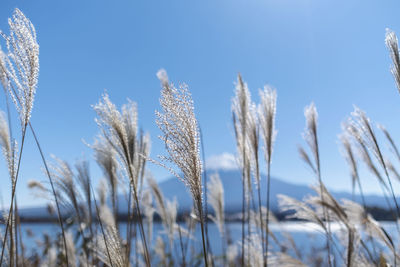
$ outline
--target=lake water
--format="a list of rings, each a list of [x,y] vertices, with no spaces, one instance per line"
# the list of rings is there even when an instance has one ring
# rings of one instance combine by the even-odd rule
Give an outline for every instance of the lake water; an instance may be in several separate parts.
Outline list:
[[[326,242],[325,236],[320,227],[312,223],[306,222],[296,222],[291,221],[271,224],[270,228],[278,240],[286,245],[292,250],[286,238],[289,234],[293,239],[295,244],[305,261],[312,254],[319,253],[323,253]],[[28,255],[34,251],[40,249],[40,243],[43,239],[43,234],[46,234],[53,238],[59,233],[59,226],[56,224],[30,223],[21,225],[23,237],[23,241]],[[214,254],[221,254],[221,239],[217,228],[213,223],[209,223],[208,229],[211,249]],[[228,223],[227,226],[230,239],[238,244],[241,239],[241,223]],[[392,222],[381,222],[382,227],[390,234],[396,245],[398,243],[398,236],[395,224]],[[331,223],[331,230],[335,235],[336,241],[339,241],[341,234],[345,233],[341,225],[337,223]],[[201,233],[198,226],[194,235],[195,239],[192,244],[201,252]],[[159,223],[154,223],[153,245],[158,234],[164,236],[163,232],[163,226]],[[339,259],[345,257],[341,253],[341,248],[336,248],[335,256]],[[120,224],[121,235],[125,237],[126,229],[126,224]],[[270,241],[271,246],[276,246],[275,241]],[[178,248],[179,246],[179,239],[177,235],[176,240]],[[384,248],[384,244],[378,244],[378,248],[380,247]],[[177,251],[173,253],[181,253]]]

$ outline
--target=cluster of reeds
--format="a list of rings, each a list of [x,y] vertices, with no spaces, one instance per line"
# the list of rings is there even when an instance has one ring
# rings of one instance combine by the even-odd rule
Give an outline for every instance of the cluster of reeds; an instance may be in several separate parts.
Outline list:
[[[306,126],[303,136],[308,148],[299,147],[300,156],[309,167],[316,178],[315,195],[300,200],[282,195],[278,195],[280,211],[289,213],[288,217],[315,223],[324,234],[326,245],[311,255],[302,253],[290,234],[282,230],[280,237],[270,230],[270,224],[278,222],[271,208],[271,169],[273,148],[275,137],[276,91],[267,85],[259,93],[259,105],[252,101],[249,88],[239,74],[232,104],[232,113],[239,165],[242,172],[242,184],[241,239],[232,242],[229,237],[229,226],[226,222],[223,184],[217,172],[208,181],[201,155],[203,151],[200,128],[194,112],[194,104],[187,85],[181,84],[177,87],[168,80],[166,71],[160,70],[157,75],[161,82],[161,111],[156,113],[156,122],[162,133],[161,138],[168,154],[156,160],[150,158],[150,137],[138,128],[138,113],[136,103],[129,101],[119,110],[105,93],[93,108],[97,114],[96,121],[99,127],[99,135],[91,146],[94,152],[94,158],[104,175],[94,190],[88,160],[82,160],[73,165],[54,157],[51,164],[47,162],[30,119],[37,85],[39,69],[39,49],[34,26],[17,8],[9,22],[10,34],[0,31],[6,45],[6,52],[0,49],[0,81],[4,90],[7,110],[0,113],[0,142],[10,178],[11,196],[9,208],[3,211],[0,232],[1,251],[0,266],[109,266],[113,267],[146,266],[343,266],[397,266],[400,256],[398,242],[369,213],[364,198],[360,174],[360,162],[376,177],[400,235],[398,223],[400,212],[392,181],[399,178],[400,151],[386,127],[378,126],[395,157],[388,156],[377,136],[377,129],[363,111],[357,108],[343,124],[343,132],[340,136],[342,151],[350,170],[353,194],[358,190],[362,198],[361,204],[345,199],[336,200],[324,185],[319,146],[317,109],[313,103],[305,108]],[[16,193],[26,134],[30,129],[42,160],[48,181],[30,181],[29,186],[37,194],[50,200],[49,212],[56,217],[60,228],[59,233],[52,236],[45,234],[38,242],[38,249],[31,254],[27,254],[22,235]],[[193,211],[183,218],[184,222],[178,222],[178,204],[176,199],[167,199],[156,182],[146,170],[147,161],[163,166],[185,184],[193,200]],[[393,63],[391,70],[400,92],[400,59],[396,35],[388,29],[386,39]],[[221,253],[213,253],[206,224],[213,222],[220,233]],[[12,132],[9,98],[18,112],[21,132]],[[154,218],[160,219],[163,231],[155,231]],[[261,194],[261,179],[266,178],[266,195]],[[333,221],[342,225],[339,232],[331,230]],[[201,238],[196,239],[196,227],[200,228]],[[212,206],[212,212],[208,212],[208,205]]]

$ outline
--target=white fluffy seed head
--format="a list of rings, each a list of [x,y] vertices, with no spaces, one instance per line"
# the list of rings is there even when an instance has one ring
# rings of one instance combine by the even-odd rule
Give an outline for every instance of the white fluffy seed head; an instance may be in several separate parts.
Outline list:
[[[386,34],[385,43],[389,50],[390,56],[392,60],[391,72],[395,80],[398,89],[400,92],[400,60],[398,44],[398,40],[396,34],[391,30],[387,28],[386,30]]]
[[[214,208],[215,216],[210,216],[210,217],[218,227],[221,236],[224,236],[224,226],[225,222],[224,211],[224,191],[222,183],[218,174],[219,173],[214,173],[216,174],[211,175],[211,178],[207,186],[208,190],[208,203],[212,206],[213,210]]]
[[[250,111],[251,99],[250,93],[247,84],[242,79],[241,75],[239,73],[238,77],[235,90],[235,96],[232,100],[232,104],[231,108],[233,115],[235,135],[236,137],[237,148],[240,160],[243,164],[243,160],[249,160],[248,155],[250,150],[248,145],[247,138],[249,122],[248,120]]]
[[[229,266],[236,266],[236,261],[239,253],[238,246],[235,244],[230,244],[227,248],[226,254],[227,260],[229,264]]]
[[[15,140],[11,140],[10,135],[9,126],[7,122],[5,113],[1,111],[0,112],[0,144],[5,160],[7,164],[9,175],[13,185],[14,185],[16,178],[17,162],[18,152],[18,148],[17,144]]]
[[[276,136],[277,132],[275,128],[276,103],[277,97],[276,90],[275,90],[268,86],[265,86],[263,91],[259,91],[261,101],[258,110],[260,121],[262,135],[265,147],[265,155],[267,162],[271,161],[273,146]]]
[[[156,112],[156,122],[163,134],[160,138],[164,141],[168,156],[158,156],[163,163],[157,163],[168,169],[171,173],[184,182],[191,192],[197,211],[202,210],[202,165],[200,157],[200,136],[198,124],[194,111],[194,106],[192,98],[187,86],[184,83],[177,88],[172,84],[168,84],[165,71],[160,71],[158,74],[162,84],[160,103],[163,112]],[[172,167],[166,165],[176,165],[182,173],[180,176]]]
[[[145,163],[149,154],[150,144],[150,140],[149,136],[142,133],[138,134],[138,126],[137,119],[138,115],[136,103],[129,100],[127,104],[123,105],[120,112],[112,102],[107,94],[103,94],[102,99],[95,105],[93,107],[97,115],[96,121],[103,135],[104,140],[108,143],[108,146],[114,150],[120,162],[120,165],[126,173],[126,176],[130,178],[130,183],[136,193],[138,190],[139,179],[144,172]]]
[[[249,266],[259,267],[263,266],[263,251],[261,243],[261,238],[258,234],[254,233],[253,233],[245,239],[245,246],[249,249],[248,253],[245,253],[245,260],[251,265]]]
[[[8,87],[8,82],[6,66],[6,55],[2,50],[0,46],[0,83],[3,87],[3,88],[6,92]]]
[[[349,128],[348,126],[349,131],[359,143],[365,145],[373,154],[376,158],[380,165],[386,170],[385,162],[382,154],[372,125],[370,120],[367,116],[365,112],[360,109],[356,106],[355,106],[350,118],[349,119]]]
[[[160,69],[157,73],[157,75],[156,73],[158,79],[159,79],[163,86],[168,86],[169,82],[168,76],[166,70],[164,69]]]
[[[350,169],[352,181],[352,186],[354,191],[355,185],[359,177],[358,174],[358,168],[356,158],[348,136],[348,134],[344,133],[339,136],[339,139],[342,145],[342,147],[341,151]],[[347,127],[344,124],[343,128]]]
[[[306,126],[304,132],[303,137],[307,143],[314,157],[317,166],[316,167],[318,171],[319,159],[318,143],[317,134],[317,129],[318,115],[317,110],[314,103],[313,102],[308,106],[306,106],[304,110],[304,114],[306,119]]]
[[[8,52],[6,59],[5,57],[6,68],[5,72],[8,79],[12,81],[13,87],[7,86],[7,88],[16,106],[19,113],[22,126],[26,126],[30,119],[38,81],[39,69],[39,46],[37,42],[35,29],[33,25],[30,21],[19,9],[15,9],[12,17],[8,21],[10,30],[10,34],[8,36],[2,32],[0,33],[6,40]]]

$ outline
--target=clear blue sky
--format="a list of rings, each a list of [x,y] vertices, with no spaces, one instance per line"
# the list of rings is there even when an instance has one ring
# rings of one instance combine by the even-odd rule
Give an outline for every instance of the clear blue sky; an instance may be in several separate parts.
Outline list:
[[[337,148],[337,136],[340,132],[340,123],[353,109],[353,103],[365,110],[370,117],[386,126],[400,144],[400,98],[389,70],[390,60],[384,41],[386,27],[400,33],[400,3],[396,1],[328,1],[314,0],[234,1],[230,0],[176,1],[77,1],[6,1],[0,1],[0,30],[8,31],[7,19],[15,7],[20,8],[36,27],[40,49],[40,77],[32,119],[47,157],[52,154],[72,162],[83,156],[92,160],[91,151],[83,144],[82,139],[92,142],[97,130],[91,105],[96,103],[105,89],[116,104],[121,105],[129,98],[138,103],[140,126],[152,136],[152,156],[165,153],[163,147],[157,137],[160,133],[154,121],[154,111],[159,108],[160,86],[155,74],[161,67],[166,69],[172,82],[187,82],[193,95],[198,119],[202,127],[207,157],[224,153],[235,153],[235,147],[230,108],[237,72],[241,73],[249,85],[253,98],[258,102],[258,89],[267,84],[274,86],[278,91],[277,120],[278,134],[274,152],[272,171],[273,175],[292,182],[310,184],[314,182],[311,173],[298,157],[297,144],[303,144],[301,133],[304,128],[303,108],[314,100],[320,116],[320,134],[323,180],[333,189],[350,191],[350,181],[348,169]],[[23,165],[18,187],[19,205],[31,205],[44,202],[32,196],[26,186],[28,179],[47,180],[42,173],[39,155],[33,144],[32,136],[28,135],[27,146],[23,156]],[[379,192],[373,178],[363,173],[363,182],[366,192]],[[3,164],[0,190],[7,204],[10,195]],[[167,172],[154,165],[149,168],[160,181],[169,176]],[[96,182],[100,174],[92,162],[92,172]]]

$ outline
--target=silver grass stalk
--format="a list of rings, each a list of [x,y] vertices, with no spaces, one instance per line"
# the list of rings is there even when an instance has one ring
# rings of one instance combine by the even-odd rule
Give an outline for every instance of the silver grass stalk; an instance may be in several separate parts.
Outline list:
[[[356,184],[359,185],[359,188],[363,203],[365,205],[364,195],[363,194],[361,186],[360,177],[359,179],[357,160],[352,148],[348,135],[344,134],[339,135],[339,140],[341,141],[342,147],[342,154],[344,157],[350,169],[351,180],[352,184],[352,194],[354,199],[354,197]],[[342,127],[343,129],[347,126],[343,125]]]
[[[348,220],[354,225],[362,225],[365,230],[366,234],[371,235],[374,239],[378,239],[385,243],[388,248],[393,251],[394,248],[392,242],[389,240],[387,235],[384,230],[374,218],[369,214],[365,210],[361,205],[350,200],[342,199],[342,207],[347,216]]]
[[[104,94],[101,101],[93,107],[99,117],[95,120],[102,132],[104,138],[115,151],[123,164],[134,190],[138,190],[138,182],[140,175],[143,171],[146,157],[148,157],[150,144],[149,136],[145,135],[141,136],[138,134],[137,111],[136,103],[129,100],[128,103],[122,106],[121,113],[110,100],[108,95]]]
[[[167,259],[168,259],[166,253],[165,244],[163,240],[159,235],[156,240],[155,248],[155,252],[159,259],[160,265],[163,266],[168,266]]]
[[[7,166],[12,185],[14,187],[16,183],[16,176],[18,156],[18,151],[17,144],[15,140],[11,140],[9,129],[9,126],[6,119],[6,114],[5,116],[4,112],[0,111],[0,144]]]
[[[169,84],[165,70],[160,70],[157,75],[161,82],[162,87],[160,102],[163,113],[156,111],[156,122],[163,134],[160,138],[164,141],[168,156],[164,156],[160,157],[161,161],[170,164],[176,165],[182,173],[182,176],[171,168],[163,164],[167,169],[187,186],[192,196],[196,210],[200,219],[203,243],[203,249],[205,265],[208,266],[207,259],[207,253],[205,245],[203,209],[202,205],[202,165],[200,157],[200,137],[198,123],[194,113],[194,106],[192,98],[187,86],[183,84],[177,89],[173,84]]]
[[[48,267],[57,266],[57,251],[56,247],[53,246],[49,248],[47,252],[47,256],[45,260],[41,262],[40,267]]]
[[[303,137],[304,139],[307,143],[310,149],[315,165],[315,169],[317,173],[317,175],[319,175],[320,169],[320,163],[319,150],[317,132],[317,126],[318,114],[314,103],[309,104],[311,105],[305,107],[304,111],[304,115],[306,119],[306,127],[304,131]]]
[[[211,174],[210,180],[207,185],[208,189],[208,202],[214,210],[214,215],[209,215],[210,219],[217,225],[221,238],[223,261],[225,265],[226,255],[225,230],[225,222],[224,199],[224,189],[218,173]]]
[[[227,248],[226,256],[227,260],[228,266],[233,267],[233,266],[237,266],[237,262],[236,262],[238,254],[239,254],[237,245],[235,244],[230,244]]]
[[[261,206],[261,212],[262,216],[260,217],[258,213],[254,211],[250,211],[250,215],[251,221],[255,226],[255,227],[259,229],[261,228],[263,224],[264,223],[261,222],[266,221],[267,215],[267,210],[265,206]],[[285,249],[284,248],[283,244],[279,241],[273,232],[269,229],[269,230],[268,234],[281,249]],[[272,223],[278,223],[277,219],[271,211],[269,211],[269,221]],[[293,245],[292,242],[293,241],[291,236],[284,232],[283,228],[281,231],[282,233],[289,242]],[[294,250],[298,249],[293,246]]]
[[[101,179],[98,184],[97,187],[97,193],[99,200],[100,206],[106,205],[107,197],[108,188],[107,183],[105,179]]]
[[[292,267],[304,267],[308,266],[306,265],[299,260],[294,258],[288,254],[283,252],[277,252],[273,253],[269,253],[268,256],[268,260],[271,264],[273,266]]]
[[[389,190],[380,172],[376,166],[375,165],[371,157],[367,146],[363,140],[359,138],[359,134],[357,129],[354,125],[350,124],[347,124],[347,131],[353,138],[356,142],[358,151],[358,155],[363,161],[368,168],[371,173],[373,173],[385,190]]]
[[[258,111],[259,113],[260,123],[262,131],[261,131],[265,147],[265,154],[266,162],[271,162],[272,158],[273,146],[276,136],[277,132],[275,128],[276,105],[277,97],[276,90],[273,89],[267,86],[265,86],[263,91],[259,91],[261,102]]]
[[[363,142],[374,155],[378,161],[383,167],[383,170],[385,165],[383,156],[380,149],[373,127],[371,124],[370,120],[366,115],[364,111],[355,106],[350,118],[349,119],[349,123],[353,126],[352,128],[354,137]]]
[[[334,245],[336,244],[333,242],[333,237],[330,231],[324,221],[324,214],[326,214],[326,209],[321,207],[323,205],[312,206],[309,204],[310,200],[306,199],[304,201],[300,201],[285,195],[277,194],[278,200],[279,208],[282,212],[289,211],[292,213],[286,217],[289,218],[294,218],[298,219],[312,222],[320,226],[325,234],[327,239]],[[320,204],[321,200],[319,196],[317,202]]]
[[[264,223],[262,219],[261,220],[262,215],[261,206],[262,206],[261,201],[261,194],[260,181],[261,177],[260,172],[259,158],[260,134],[260,120],[259,115],[257,107],[254,103],[250,103],[248,122],[247,135],[247,139],[250,155],[250,164],[255,180],[258,198],[258,208],[259,212],[258,213],[260,217],[259,220],[262,224],[260,228],[261,236],[262,250],[265,251],[264,232]],[[265,266],[267,265],[265,256],[264,258]],[[253,206],[255,206],[254,201],[253,202]],[[252,213],[251,209],[249,213]]]
[[[65,236],[66,238],[67,248],[69,257],[68,259],[69,263],[68,261],[69,266],[76,267],[76,250],[75,245],[73,239],[72,233],[69,231],[67,231]]]
[[[266,230],[266,240],[265,251],[266,255],[268,254],[269,238],[269,227],[270,193],[270,175],[271,165],[273,146],[277,132],[275,128],[276,103],[277,99],[276,89],[275,90],[265,85],[264,90],[259,92],[261,101],[258,112],[261,128],[262,137],[264,144],[264,152],[265,158],[267,165],[267,207]],[[264,243],[263,224],[261,219],[262,239]],[[264,255],[265,266],[268,266],[268,260]],[[261,210],[260,215],[261,217]]]
[[[380,185],[386,202],[391,213],[392,213],[395,219],[396,215],[393,209],[387,194],[390,190],[385,181],[383,177],[378,169],[375,165],[371,157],[367,146],[364,141],[360,137],[358,130],[354,125],[350,124],[346,124],[347,126],[346,131],[352,136],[356,143],[358,151],[359,156],[363,161],[367,167],[370,172],[376,177]],[[390,171],[390,165],[387,165],[388,170]],[[396,227],[399,232],[398,224],[396,224]],[[386,165],[386,160],[385,163]]]
[[[358,188],[362,199],[362,203],[365,210],[366,208],[366,204],[364,196],[358,171],[358,168],[356,156],[354,153],[352,146],[349,139],[349,135],[345,128],[347,128],[346,124],[342,124],[342,128],[345,132],[339,136],[339,138],[342,144],[342,153],[345,158],[347,163],[350,168],[351,172],[352,186],[353,199],[354,198],[355,186],[358,185]],[[375,251],[375,243],[373,239],[371,239],[373,248]],[[351,221],[351,214],[350,216],[348,212],[348,217],[349,217]],[[354,259],[352,260],[357,260],[354,258],[358,256],[356,256],[352,258]],[[346,207],[343,207],[345,211],[346,211]],[[365,213],[364,211],[361,212]],[[356,212],[353,213],[356,214]]]
[[[148,177],[147,180],[148,183],[155,199],[156,205],[156,210],[161,219],[164,229],[168,237],[169,243],[170,252],[173,253],[173,244],[175,233],[177,227],[176,223],[177,209],[177,204],[176,200],[170,201],[164,198],[163,194],[158,185],[152,178]]]
[[[78,266],[85,267],[93,267],[94,265],[93,266],[90,262],[89,264],[89,260],[86,255],[87,254],[80,254],[82,255],[78,255],[78,264],[79,262]]]
[[[208,202],[214,210],[215,214],[214,216],[210,215],[210,217],[214,222],[217,226],[220,233],[221,237],[224,237],[224,227],[225,223],[224,210],[224,191],[222,183],[219,177],[218,173],[212,174],[210,180],[207,186],[208,188]]]
[[[320,198],[311,197],[306,200],[307,203],[317,205],[324,205],[332,212],[332,216],[343,223],[347,229],[348,236],[347,247],[347,266],[357,266],[357,261],[359,257],[356,255],[358,245],[361,245],[368,254],[370,259],[373,260],[373,256],[369,250],[370,248],[366,245],[365,241],[361,238],[362,234],[357,231],[359,224],[363,227],[368,235],[374,240],[381,239],[393,253],[394,259],[395,265],[398,257],[398,256],[394,248],[394,244],[392,240],[381,226],[373,219],[371,215],[367,214],[364,208],[360,205],[352,201],[344,199],[343,198],[341,206],[328,191],[324,185],[323,188],[323,193],[325,196],[326,202],[322,203],[318,203]],[[314,189],[320,194],[319,188]]]
[[[124,257],[126,257],[119,234],[112,216],[112,212],[108,208],[107,206],[102,206],[100,213],[100,219],[104,224],[103,231],[104,229],[104,235],[99,235],[97,238],[97,246],[93,248],[95,252],[101,261],[109,266],[116,267],[125,267],[128,260]]]
[[[7,88],[19,113],[22,126],[26,127],[30,119],[37,86],[39,71],[39,46],[36,39],[36,32],[34,26],[30,21],[19,9],[15,9],[12,17],[8,21],[10,32],[8,36],[4,33],[0,31],[0,33],[6,41],[8,51],[6,59],[6,68],[5,72],[9,80],[13,82],[13,89],[8,86]]]
[[[52,170],[52,176],[54,177],[56,186],[59,190],[58,191],[64,194],[64,198],[68,201],[65,205],[71,205],[79,219],[79,223],[82,223],[81,216],[81,204],[83,199],[80,192],[77,189],[74,177],[75,177],[73,170],[67,162],[60,159],[54,157],[55,163],[50,166]]]
[[[19,115],[22,128],[22,132],[20,153],[17,165],[17,170],[15,175],[15,185],[17,182],[19,170],[27,126],[29,122],[33,105],[34,98],[36,90],[39,71],[39,46],[36,40],[36,34],[34,26],[32,24],[19,9],[15,9],[12,17],[8,21],[10,32],[8,36],[0,30],[0,35],[5,39],[8,51],[6,57],[2,57],[1,71],[4,81],[4,73],[8,82],[6,88],[9,92],[15,104]],[[11,195],[10,214],[14,203],[16,185],[15,187],[14,185]],[[3,243],[6,240],[9,227],[9,220],[6,225],[6,229]],[[3,262],[4,248],[3,246],[0,258],[0,266]]]
[[[118,198],[117,200],[118,192],[118,171],[119,167],[118,162],[116,159],[116,152],[108,142],[101,136],[97,138],[92,148],[94,149],[95,155],[95,159],[102,171],[109,185],[111,193],[111,197],[113,212],[116,219],[118,215]]]
[[[9,85],[9,81],[7,73],[6,63],[7,57],[6,55],[2,50],[0,46],[0,83],[7,94],[8,89]]]
[[[245,186],[245,195],[248,201],[249,201],[252,185],[250,177],[251,159],[251,149],[255,146],[254,143],[258,141],[257,133],[258,129],[254,128],[250,129],[250,124],[256,125],[257,119],[253,111],[253,116],[251,116],[251,98],[247,83],[244,82],[240,74],[239,73],[235,91],[235,96],[232,100],[232,105],[231,109],[233,114],[233,118],[236,141],[240,164],[244,173],[242,178]],[[252,118],[255,122],[251,123]]]
[[[104,94],[101,101],[93,107],[99,117],[95,120],[102,132],[103,136],[109,144],[116,152],[129,180],[129,196],[128,205],[131,206],[131,197],[133,196],[139,220],[139,226],[140,234],[145,251],[145,256],[146,265],[150,267],[150,255],[148,251],[146,239],[142,219],[139,200],[140,198],[138,185],[140,180],[144,173],[145,164],[149,151],[149,140],[145,135],[138,136],[137,113],[136,103],[130,101],[121,108],[121,113],[110,100],[107,94]],[[129,207],[128,214],[129,221],[127,225],[127,238],[128,244],[126,253],[128,258],[130,254],[132,233],[131,228],[132,216]]]
[[[394,140],[389,132],[383,125],[379,124],[378,123],[378,128],[383,132],[386,138],[390,145],[392,152],[400,162],[400,151],[399,151],[397,146]]]
[[[387,166],[389,170],[394,176],[399,182],[400,180],[400,174],[393,164],[390,160],[386,159],[385,161]]]
[[[52,175],[55,180],[55,184],[61,194],[58,195],[60,201],[67,200],[63,202],[67,205],[71,205],[75,213],[77,219],[78,229],[80,233],[82,240],[85,256],[88,260],[88,255],[89,251],[84,241],[85,241],[84,227],[88,221],[85,221],[83,215],[88,214],[88,206],[80,204],[84,203],[81,193],[77,188],[75,180],[75,175],[72,169],[69,164],[65,161],[58,159],[54,157],[56,163],[49,166],[52,170]],[[90,185],[89,183],[87,189],[90,190]],[[68,242],[66,242],[67,246],[68,248]],[[68,256],[70,251],[68,251]]]
[[[141,242],[138,241],[140,240],[135,240],[135,248],[136,252],[138,255],[142,255],[144,258],[144,250],[143,246]],[[141,258],[137,257],[136,256],[136,260],[135,265],[139,267],[141,267],[145,266],[145,264]]]
[[[183,227],[179,226],[177,222],[176,222],[178,210],[178,204],[175,197],[172,201],[164,198],[163,194],[155,180],[154,181],[151,177],[147,177],[147,181],[155,199],[156,205],[156,210],[157,214],[161,217],[162,224],[169,241],[169,254],[172,255],[174,251],[174,243],[176,232],[179,232],[180,241],[182,256],[182,262],[185,266],[185,255],[183,246],[182,241],[182,232],[188,235]]]
[[[344,224],[347,229],[347,234],[348,238],[347,245],[347,249],[346,266],[350,267],[353,266],[354,260],[354,253],[357,246],[359,242],[359,236],[356,231],[356,226],[352,224],[343,208],[329,192],[324,185],[313,188],[318,193],[318,197],[310,197],[306,199],[306,203],[313,204],[316,209],[321,206],[327,210],[330,218],[334,220],[338,220]]]
[[[316,223],[323,228],[326,233],[327,229],[326,226],[323,221],[323,220],[310,206],[303,202],[290,197],[285,195],[277,194],[278,199],[279,209],[282,211],[294,211],[293,214],[288,215],[287,218],[296,218],[302,220],[304,220]]]
[[[385,41],[386,45],[389,50],[390,55],[393,64],[390,69],[392,74],[395,79],[398,90],[400,91],[400,60],[398,44],[398,40],[396,34],[391,30],[387,28],[386,31],[386,36]]]
[[[149,242],[152,242],[153,238],[153,225],[155,209],[153,206],[153,198],[150,190],[145,190],[143,193],[141,202],[142,204],[145,217],[145,221],[147,226],[147,234]]]
[[[46,187],[40,182],[36,180],[29,180],[27,184],[28,188],[31,189],[37,189],[42,192],[46,192],[47,193],[48,191]]]
[[[367,214],[362,206],[349,200],[342,200],[342,205],[339,204],[324,186],[321,186],[323,190],[321,194],[320,187],[313,188],[318,192],[319,195],[324,194],[325,202],[320,202],[320,197],[310,197],[305,200],[308,204],[313,205],[314,209],[318,209],[319,206],[324,206],[328,208],[331,213],[331,217],[341,222],[346,226],[348,235],[347,256],[346,260],[347,262],[347,266],[357,265],[357,260],[358,258],[356,254],[358,245],[362,246],[369,256],[372,261],[374,259],[369,250],[370,248],[366,245],[365,241],[361,239],[361,235],[357,230],[359,225],[363,226],[366,230],[367,234],[376,239],[376,237],[371,234],[377,235],[386,243],[390,243],[389,248],[394,247],[392,240],[380,226],[376,224],[373,218],[368,214]],[[394,257],[395,264],[398,256],[394,250],[392,250]]]
[[[246,237],[246,241],[249,251],[250,252],[245,254],[246,260],[247,263],[248,261],[249,266],[260,267],[262,267],[264,262],[263,257],[263,253],[261,244],[262,242],[260,236],[256,233],[254,233],[249,236]]]
[[[349,119],[349,123],[354,127],[350,128],[354,131],[353,135],[359,140],[359,143],[363,143],[374,155],[381,166],[385,174],[388,186],[389,186],[390,192],[396,207],[397,215],[400,218],[400,209],[397,202],[387,167],[382,153],[379,145],[373,128],[370,122],[370,119],[366,116],[365,112],[361,110],[356,106],[351,114],[352,117]]]
[[[246,133],[250,157],[250,163],[251,167],[255,180],[255,184],[257,188],[259,188],[260,182],[260,178],[259,157],[260,121],[258,116],[257,107],[255,103],[251,103],[249,109],[248,123],[247,134]]]
[[[31,190],[32,190],[33,195],[36,197],[45,199],[49,201],[51,201],[55,198],[52,195],[52,191],[47,188],[42,182],[35,180],[32,179],[27,182],[27,187]],[[49,205],[51,205],[51,212],[48,212],[52,214],[55,212],[54,207],[49,203]]]
[[[165,162],[174,164],[182,171],[183,175],[180,175],[171,168],[167,169],[183,182],[189,189],[195,202],[196,210],[199,211],[200,206],[197,205],[202,203],[202,189],[201,178],[202,166],[199,153],[199,133],[197,120],[194,113],[193,101],[186,85],[182,85],[178,88],[168,84],[168,80],[165,82],[166,76],[165,70],[161,70],[156,74],[160,79],[163,86],[161,93],[160,103],[163,113],[156,111],[157,123],[164,136],[159,137],[164,141],[169,156],[160,156],[160,159]]]
[[[92,211],[92,202],[91,183],[91,179],[89,169],[89,162],[84,160],[83,160],[81,161],[80,161],[75,164],[75,168],[77,173],[76,175],[76,179],[83,193],[85,200],[86,205],[81,205],[83,206],[82,210],[85,218],[83,219],[84,223],[88,225],[89,227],[91,238],[94,234],[92,226],[93,219],[92,216],[93,212]]]
[[[6,220],[6,229],[5,234],[3,238],[3,243],[1,260],[3,260],[4,251],[7,241],[7,234],[10,227],[10,247],[9,254],[10,266],[14,258],[14,234],[15,220],[14,207],[13,203],[17,180],[18,168],[17,161],[18,163],[18,150],[17,146],[16,141],[11,139],[9,126],[5,118],[5,114],[2,112],[0,112],[0,144],[7,167],[11,183],[12,199],[9,211],[7,216],[3,216]]]
[[[319,148],[318,139],[317,129],[318,119],[318,114],[315,106],[313,102],[308,106],[306,106],[304,110],[304,114],[306,121],[306,126],[303,135],[303,137],[310,149],[314,162],[312,162],[305,150],[301,148],[299,149],[300,155],[305,162],[310,165],[311,168],[314,172],[318,180],[318,183],[322,186]],[[328,265],[332,267],[331,256],[331,248],[329,236],[330,236],[330,227],[329,216],[327,212],[325,207],[323,207],[324,221],[328,224],[327,238],[328,261]],[[321,201],[324,202],[323,195],[321,195]]]
[[[251,101],[250,94],[247,84],[242,79],[241,75],[239,73],[238,76],[235,91],[235,96],[232,100],[232,106],[231,108],[232,112],[236,143],[237,148],[242,171],[242,232],[241,263],[244,267],[245,253],[245,220],[246,214],[245,199],[249,210],[251,188],[250,171],[250,161],[249,146],[247,141],[248,125],[249,125],[248,121],[250,105]]]

